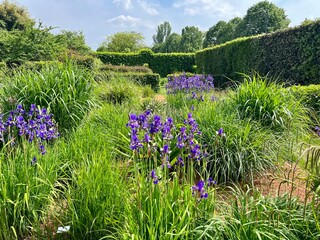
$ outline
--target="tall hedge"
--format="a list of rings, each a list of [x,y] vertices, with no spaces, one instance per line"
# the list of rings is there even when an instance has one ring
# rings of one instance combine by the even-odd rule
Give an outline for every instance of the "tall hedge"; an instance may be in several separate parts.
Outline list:
[[[193,65],[195,65],[195,55],[192,53],[154,53],[150,50],[143,50],[138,53],[124,53],[102,52],[97,52],[96,55],[103,63],[108,64],[117,65],[136,66],[141,65],[148,64],[150,69],[154,72],[160,74],[161,77],[166,77],[167,75],[176,71],[186,71],[191,72],[193,69]]]
[[[269,74],[269,76],[274,76],[286,82],[305,85],[320,82],[320,20],[310,24],[268,34],[251,37],[236,39],[227,43],[196,52],[196,63],[198,70],[202,73],[215,75],[220,85],[228,81],[228,77],[234,80],[240,80],[239,72],[248,74],[254,70],[262,75]]]

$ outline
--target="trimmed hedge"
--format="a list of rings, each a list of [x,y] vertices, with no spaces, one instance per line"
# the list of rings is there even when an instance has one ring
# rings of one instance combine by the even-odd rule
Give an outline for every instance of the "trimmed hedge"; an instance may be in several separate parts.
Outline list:
[[[100,72],[100,76],[96,76],[96,78],[100,81],[106,80],[106,81],[110,80],[114,78],[124,78],[144,86],[149,85],[156,93],[159,89],[160,85],[159,86],[160,80],[160,74],[148,73],[130,72],[126,73],[114,72]]]
[[[105,71],[122,72],[132,72],[149,73],[153,73],[151,69],[145,66],[123,66],[125,65],[118,66],[109,64],[105,64],[98,69],[101,71]]]
[[[215,76],[216,81],[220,86],[228,81],[228,77],[234,80],[241,80],[239,72],[249,74],[253,71],[255,71],[262,75],[268,74],[272,76],[279,77],[285,82],[305,85],[319,82],[320,76],[320,20],[310,24],[268,34],[236,39],[227,43],[196,52],[196,62],[199,72]]]
[[[102,62],[106,64],[119,65],[134,66],[143,65],[147,63],[150,69],[154,72],[160,74],[161,77],[165,77],[169,74],[178,71],[184,71],[193,72],[193,65],[195,65],[195,57],[194,53],[153,53],[150,49],[140,51],[139,53],[124,53],[102,52],[98,52],[94,54],[103,61]]]

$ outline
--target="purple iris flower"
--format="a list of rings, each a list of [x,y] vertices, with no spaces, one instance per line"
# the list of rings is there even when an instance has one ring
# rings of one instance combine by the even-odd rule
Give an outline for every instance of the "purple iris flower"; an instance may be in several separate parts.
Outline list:
[[[158,181],[158,176],[156,174],[155,170],[152,170],[150,174],[151,179],[152,179],[154,184],[158,184],[159,180]]]
[[[208,197],[208,193],[206,192],[204,188],[205,184],[205,182],[201,180],[197,183],[198,184],[192,186],[191,188],[192,192],[192,196],[196,196],[200,198],[200,199],[204,199]]]
[[[216,185],[218,183],[216,181],[211,178],[213,177],[209,177],[207,181],[207,185],[210,186]]]

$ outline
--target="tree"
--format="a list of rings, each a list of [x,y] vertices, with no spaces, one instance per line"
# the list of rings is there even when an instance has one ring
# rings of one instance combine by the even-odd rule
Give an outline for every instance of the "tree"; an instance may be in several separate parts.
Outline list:
[[[222,21],[217,22],[216,24],[211,27],[205,35],[205,38],[203,43],[203,47],[207,47],[212,46],[219,44],[221,44],[231,40],[235,38],[235,31],[238,25],[241,23],[242,19],[238,17],[235,17],[228,22]]]
[[[2,49],[0,52],[0,60],[10,63],[17,63],[19,64],[28,61],[40,61],[57,60],[62,53],[65,49],[65,47],[57,37],[50,32],[53,28],[44,27],[43,28],[41,24],[37,27],[28,26],[23,30],[14,30],[10,31],[4,30],[0,30],[0,48]]]
[[[304,21],[302,21],[300,25],[304,26],[307,25],[308,25],[317,21],[320,21],[320,18],[309,19],[305,18]]]
[[[171,26],[169,22],[166,21],[162,24],[158,25],[157,30],[157,31],[156,35],[153,35],[153,38],[154,44],[159,44],[164,43],[166,39],[171,33]]]
[[[180,50],[179,46],[180,48],[181,37],[182,39],[181,35],[180,35],[176,33],[174,33],[170,34],[166,39],[166,42],[167,52],[179,52]]]
[[[83,33],[81,32],[76,32],[63,30],[56,36],[60,42],[61,41],[64,44],[66,48],[70,51],[76,52],[80,54],[86,54],[90,53],[91,49],[86,45],[85,41],[85,37]]]
[[[198,27],[192,26],[186,26],[182,31],[181,39],[179,48],[181,52],[194,52],[201,49],[203,40],[203,34],[199,29]]]
[[[106,41],[103,42],[97,50],[98,51],[120,52],[134,52],[145,47],[144,40],[144,36],[140,33],[132,31],[133,32],[119,32],[107,37]]]
[[[263,33],[267,33],[272,32],[276,30],[287,28],[289,25],[290,21],[285,14],[285,10],[276,6],[273,2],[263,1],[254,5],[248,9],[246,14],[243,19],[243,22],[239,26],[237,30],[239,36],[249,36]]]
[[[180,35],[176,33],[172,33],[166,38],[165,42],[157,44],[156,44],[152,47],[152,51],[156,53],[158,52],[167,53],[174,52],[178,52],[180,51],[180,47],[181,35]]]
[[[34,26],[35,22],[30,16],[27,10],[24,8],[13,3],[11,3],[7,0],[4,1],[4,2],[0,4],[0,29],[4,29],[8,31],[11,31],[15,29],[22,30],[23,30],[28,26]]]
[[[220,21],[218,22],[210,28],[209,29],[205,35],[205,37],[203,43],[203,47],[207,47],[215,45],[220,43],[221,41],[220,39],[224,29],[226,28],[227,24],[225,21]]]

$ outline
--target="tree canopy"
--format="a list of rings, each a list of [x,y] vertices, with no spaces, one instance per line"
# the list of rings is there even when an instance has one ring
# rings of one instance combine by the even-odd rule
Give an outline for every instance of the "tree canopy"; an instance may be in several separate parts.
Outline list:
[[[140,33],[132,31],[130,32],[118,32],[112,35],[108,36],[107,37],[106,41],[103,42],[97,50],[98,51],[120,52],[134,52],[145,47],[144,40],[144,36]]]
[[[248,9],[246,14],[243,19],[242,23],[239,25],[238,32],[237,36],[249,36],[263,33],[267,33],[281,29],[288,28],[290,21],[285,14],[285,10],[276,6],[274,3],[267,1],[261,1]]]
[[[153,35],[153,38],[154,44],[159,44],[164,43],[166,39],[171,33],[171,26],[169,22],[165,21],[165,22],[159,25],[158,24],[156,35]]]
[[[11,31],[15,29],[22,30],[31,25],[32,27],[35,23],[35,21],[30,17],[29,12],[25,8],[18,5],[14,3],[11,3],[7,0],[6,0],[0,4],[0,29],[4,29],[8,31]]]
[[[194,52],[200,50],[202,47],[202,42],[203,34],[198,27],[192,26],[186,26],[186,27],[182,29],[182,33],[181,37],[180,46],[179,48],[181,52]]]

